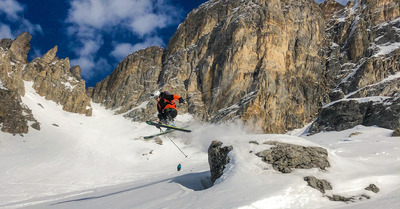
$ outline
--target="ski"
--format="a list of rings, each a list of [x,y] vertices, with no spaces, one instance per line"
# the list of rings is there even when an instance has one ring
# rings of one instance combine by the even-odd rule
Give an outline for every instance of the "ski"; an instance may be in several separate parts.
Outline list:
[[[168,125],[156,123],[157,122],[147,121],[145,122],[149,125],[155,126],[159,128],[161,127],[166,128],[168,129],[166,130],[171,129],[185,132],[191,132],[191,130],[186,129],[178,127]]]
[[[170,133],[176,130],[170,129],[168,130],[167,130],[163,132],[157,134],[146,136],[145,135],[144,139],[149,139],[159,136]]]

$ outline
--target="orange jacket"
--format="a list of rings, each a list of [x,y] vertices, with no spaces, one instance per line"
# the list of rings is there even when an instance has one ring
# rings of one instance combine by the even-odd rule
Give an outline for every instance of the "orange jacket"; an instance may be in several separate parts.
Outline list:
[[[176,110],[177,110],[175,100],[179,100],[181,97],[177,95],[166,95],[158,101],[157,108],[159,113],[162,113],[164,109],[172,108]]]

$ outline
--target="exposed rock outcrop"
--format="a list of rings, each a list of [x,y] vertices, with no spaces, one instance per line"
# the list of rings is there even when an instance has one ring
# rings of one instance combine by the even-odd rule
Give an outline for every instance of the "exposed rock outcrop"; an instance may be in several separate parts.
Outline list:
[[[320,6],[322,10],[325,20],[327,21],[337,12],[343,9],[345,7],[336,1],[334,0],[326,0],[320,4]]]
[[[1,131],[13,134],[19,134],[28,132],[28,124],[30,121],[35,129],[40,129],[40,125],[33,117],[31,111],[27,108],[21,103],[21,99],[19,95],[16,91],[12,91],[0,88],[0,125]]]
[[[150,96],[152,92],[158,89],[157,83],[160,72],[161,72],[163,49],[159,47],[149,47],[149,48],[135,52],[124,59],[112,73],[112,74],[102,81],[96,84],[94,88],[89,90],[89,94],[93,99],[94,102],[101,103],[107,108],[120,108],[118,113],[123,113],[130,111],[127,115],[137,121],[148,119],[157,112],[156,107],[156,101]]]
[[[393,132],[392,136],[395,137],[400,136],[400,127],[398,128]]]
[[[332,190],[332,187],[330,183],[326,180],[322,180],[315,178],[317,177],[311,176],[306,176],[308,177],[304,177],[304,180],[308,183],[308,187],[309,186],[320,191],[321,193],[325,193],[325,190]]]
[[[348,202],[352,201],[350,202],[354,202],[355,198],[354,200],[354,197],[346,197],[339,195],[333,194],[335,195],[328,195],[326,196],[330,199],[328,200],[335,201]]]
[[[360,100],[353,100],[339,101],[322,109],[317,120],[312,125],[309,130],[311,134],[323,131],[340,131],[351,128],[357,125],[361,125],[370,126],[377,125],[384,128],[391,129],[397,129],[400,125],[400,100],[397,96],[393,98],[381,99],[366,101]]]
[[[220,177],[223,175],[223,171],[230,160],[228,154],[233,148],[232,146],[228,146],[222,147],[223,142],[217,141],[213,141],[209,147],[208,150],[208,160],[210,168],[212,182],[214,182]]]
[[[265,144],[274,145],[271,149],[260,152],[259,151],[256,155],[261,158],[265,162],[272,165],[274,169],[283,173],[290,173],[294,169],[305,169],[318,168],[322,170],[326,170],[324,169],[331,166],[328,160],[328,152],[324,148],[318,147],[308,147],[297,145],[283,143],[277,142],[265,142]]]
[[[30,44],[31,36],[27,33],[21,33],[13,42],[9,39],[2,39],[0,51],[1,49],[0,64],[0,81],[2,81],[4,87],[12,91],[16,91],[20,95],[25,95],[25,90],[24,85],[22,77],[22,72],[27,63],[27,55],[30,49]]]
[[[23,33],[13,41],[9,39],[2,39],[0,42],[0,50],[1,54],[0,59],[0,123],[1,131],[14,134],[21,133],[28,133],[28,121],[30,120],[36,122],[28,109],[21,104],[21,95],[25,95],[24,83],[22,77],[22,69],[26,66],[27,60],[26,60],[28,52],[30,48],[29,41],[31,40],[31,36],[27,33]]]
[[[78,67],[73,68],[74,72],[70,72],[70,66],[69,59],[60,59],[56,57],[58,47],[56,46],[50,50],[40,58],[35,59],[26,65],[23,72],[23,78],[27,81],[33,81],[33,87],[39,95],[44,97],[48,100],[51,100],[63,106],[63,110],[74,113],[85,114],[91,117],[92,111],[90,104],[91,99],[86,95],[85,82],[76,74],[80,71]]]
[[[377,193],[381,190],[374,184],[370,184],[369,186],[365,188],[365,190],[375,192],[373,193]]]
[[[320,180],[313,176],[308,176],[303,178],[308,183],[308,187],[309,186],[320,191],[321,193],[325,194],[326,189],[327,190],[331,190],[333,189],[330,183],[326,180]],[[330,195],[323,195],[326,197],[330,200],[333,201],[351,202],[355,202],[358,200],[370,199],[370,196],[369,196],[365,194],[356,195],[356,196],[347,197],[340,195],[336,194],[332,194]],[[370,184],[369,186],[365,188],[365,190],[375,192],[373,193],[377,193],[379,192],[379,188],[374,184]]]

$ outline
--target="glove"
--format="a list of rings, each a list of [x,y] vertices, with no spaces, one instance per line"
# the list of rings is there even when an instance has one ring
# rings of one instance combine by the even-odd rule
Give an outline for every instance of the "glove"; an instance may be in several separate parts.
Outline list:
[[[179,98],[179,103],[181,103],[185,104],[185,100],[183,98]]]

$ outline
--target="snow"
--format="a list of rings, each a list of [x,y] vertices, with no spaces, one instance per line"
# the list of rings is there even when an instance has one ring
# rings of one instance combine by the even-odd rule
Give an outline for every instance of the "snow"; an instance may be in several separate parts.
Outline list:
[[[70,89],[68,90],[74,91],[72,90],[76,87],[74,86],[72,86],[70,82],[61,82],[61,84],[65,86],[65,88]]]
[[[360,0],[356,0],[354,1],[354,5],[350,10],[350,15],[352,15],[356,14],[358,9],[360,6]]]
[[[381,96],[373,96],[369,97],[355,98],[347,98],[354,94],[355,93],[352,93],[348,95],[347,94],[345,98],[338,100],[335,101],[327,104],[323,106],[323,108],[327,108],[335,104],[336,103],[344,101],[358,101],[360,103],[373,102],[377,103],[381,103],[385,100],[393,97]]]
[[[376,46],[380,49],[379,50],[376,54],[375,53],[373,57],[377,57],[384,56],[391,53],[396,50],[400,49],[400,42],[397,42],[393,43],[389,43],[382,45],[378,45]]]
[[[7,89],[3,84],[1,80],[0,81],[0,89],[2,89],[7,90]]]
[[[134,108],[133,109],[133,110],[140,109],[145,109],[147,105],[149,102],[150,101],[146,101],[144,102],[143,102],[139,105]]]
[[[128,208],[236,208],[250,209],[261,208],[375,208],[379,209],[400,208],[400,137],[390,137],[393,131],[376,127],[358,126],[352,129],[339,132],[326,132],[310,136],[303,135],[307,127],[293,131],[289,134],[251,134],[242,124],[233,123],[222,125],[201,124],[188,115],[179,115],[175,124],[189,127],[193,132],[189,134],[176,132],[161,138],[164,145],[157,144],[153,141],[143,141],[142,136],[157,133],[157,129],[142,123],[132,122],[97,104],[93,104],[93,117],[63,112],[62,107],[39,96],[29,85],[25,85],[27,89],[22,102],[28,106],[41,125],[41,131],[30,129],[29,133],[22,136],[0,132],[0,204],[0,208],[33,208],[37,209],[70,208],[90,209],[109,208],[117,209]],[[331,167],[324,171],[316,169],[305,170],[299,169],[289,174],[282,174],[274,170],[272,166],[261,161],[254,153],[270,148],[264,141],[276,141],[307,146],[322,146],[328,150]],[[212,140],[220,140],[226,145],[232,145],[233,149],[229,154],[231,160],[224,171],[224,175],[211,187],[208,163],[207,150]],[[338,194],[346,196],[366,194],[372,197],[354,203],[332,202],[318,191],[308,186],[302,177],[311,175],[330,181],[334,189],[326,194]],[[381,189],[377,194],[363,190],[371,183],[375,184]],[[170,138],[188,155],[187,159],[174,146]],[[182,170],[177,173],[176,168],[178,163],[182,163]],[[248,142],[257,141],[259,145]]]

